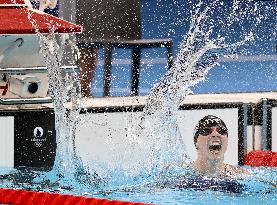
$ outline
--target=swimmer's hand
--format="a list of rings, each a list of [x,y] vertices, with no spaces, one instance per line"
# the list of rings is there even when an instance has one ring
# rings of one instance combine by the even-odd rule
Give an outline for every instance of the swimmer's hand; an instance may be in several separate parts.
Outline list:
[[[236,177],[240,175],[249,175],[250,173],[249,171],[240,167],[232,166],[234,165],[224,164],[224,172],[223,174],[227,177]]]

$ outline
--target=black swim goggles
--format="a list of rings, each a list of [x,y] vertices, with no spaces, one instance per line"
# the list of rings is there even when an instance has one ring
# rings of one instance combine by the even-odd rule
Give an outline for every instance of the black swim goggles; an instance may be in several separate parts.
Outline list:
[[[207,127],[198,129],[198,135],[206,136],[211,134],[212,133],[214,128],[216,128],[216,131],[221,135],[227,135],[228,133],[228,131],[226,127],[222,125],[216,125],[218,126],[211,127]]]

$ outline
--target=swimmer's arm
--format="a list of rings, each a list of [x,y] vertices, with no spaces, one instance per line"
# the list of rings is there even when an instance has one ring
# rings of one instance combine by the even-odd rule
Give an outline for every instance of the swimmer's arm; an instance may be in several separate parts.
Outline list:
[[[237,174],[245,174],[249,175],[250,173],[248,170],[240,167],[236,167],[237,171],[236,169]]]
[[[234,169],[235,174],[241,175],[239,174],[246,175],[251,175],[251,171],[250,173],[247,169],[240,168],[242,167],[237,167],[230,165],[228,165],[232,167],[232,169]],[[255,177],[257,180],[263,183],[270,185],[274,188],[277,188],[277,181],[267,181],[259,177]]]
[[[240,174],[245,175],[250,175],[250,172],[247,170],[243,168],[234,166],[233,165],[225,164],[225,171],[227,176],[231,176],[242,175]]]

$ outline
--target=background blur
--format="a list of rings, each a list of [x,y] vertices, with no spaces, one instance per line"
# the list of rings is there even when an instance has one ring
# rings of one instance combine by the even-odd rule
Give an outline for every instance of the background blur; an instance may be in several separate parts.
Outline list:
[[[249,13],[247,18],[238,23],[238,25],[234,25],[234,33],[225,33],[225,27],[215,25],[215,29],[225,36],[230,42],[234,42],[242,40],[244,34],[252,29],[257,35],[254,42],[241,48],[238,52],[239,58],[235,60],[229,59],[221,59],[220,64],[212,69],[209,73],[205,81],[200,83],[192,88],[193,93],[219,93],[277,91],[277,67],[276,44],[277,16],[276,18],[277,4],[276,0],[261,1],[257,0],[252,3],[259,2],[263,6],[259,6],[260,11],[260,15],[266,16],[257,27],[250,23],[252,17]],[[194,0],[189,1],[185,0],[141,0],[140,10],[141,14],[141,20],[142,38],[146,39],[159,38],[172,38],[174,45],[174,56],[176,57],[180,43],[187,32],[190,24],[192,7],[198,1]],[[140,77],[139,92],[140,95],[146,95],[154,85],[166,71],[166,54],[165,49],[160,48],[158,49],[144,49],[142,52],[142,61]],[[113,52],[111,91],[111,96],[124,96],[130,94],[131,58],[131,50],[115,49]],[[103,90],[103,49],[99,54],[99,61],[95,78],[92,83],[92,92],[94,96],[102,96]],[[226,18],[227,14],[219,10],[215,12],[215,18]],[[228,0],[223,0],[227,8],[231,7],[232,1]]]

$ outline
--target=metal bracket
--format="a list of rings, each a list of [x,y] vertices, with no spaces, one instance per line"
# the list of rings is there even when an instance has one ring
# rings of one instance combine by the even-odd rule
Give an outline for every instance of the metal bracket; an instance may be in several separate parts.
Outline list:
[[[51,97],[46,97],[44,98],[14,98],[6,99],[0,98],[0,105],[10,105],[29,104],[35,104],[52,103],[53,101]],[[17,74],[36,73],[47,73],[48,71],[46,67],[36,67],[34,68],[10,68],[0,69],[0,75],[1,73],[6,74]],[[62,68],[66,73],[75,72],[79,72],[79,68],[75,66],[63,66]]]

